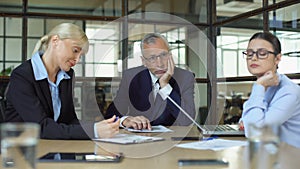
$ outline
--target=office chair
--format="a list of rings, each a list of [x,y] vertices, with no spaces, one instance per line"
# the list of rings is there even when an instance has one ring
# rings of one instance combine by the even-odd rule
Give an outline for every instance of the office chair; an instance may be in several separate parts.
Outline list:
[[[238,123],[238,122],[241,117],[243,107],[243,103],[242,99],[240,95],[233,95],[231,101],[232,102],[226,101],[225,109],[226,107],[226,116],[224,120],[224,123],[227,124],[234,124]]]
[[[5,119],[5,113],[6,101],[4,97],[0,96],[0,123],[3,123]]]

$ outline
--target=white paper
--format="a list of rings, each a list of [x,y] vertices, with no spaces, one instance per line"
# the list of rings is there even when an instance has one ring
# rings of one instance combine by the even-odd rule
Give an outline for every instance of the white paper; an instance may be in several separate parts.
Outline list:
[[[118,134],[111,138],[102,138],[92,139],[95,141],[99,141],[112,143],[125,144],[136,144],[141,143],[152,142],[157,141],[164,140],[163,138],[159,137],[153,137],[137,135],[127,134]]]
[[[127,128],[125,129],[131,132],[135,132],[150,133],[162,133],[167,132],[171,132],[174,130],[168,129],[168,128],[161,125],[156,125],[158,126],[152,126],[152,130],[144,129],[139,130],[130,128]]]
[[[247,141],[232,140],[218,139],[211,139],[213,140],[201,141],[193,142],[189,143],[185,143],[176,145],[177,147],[184,148],[192,149],[203,150],[212,150],[216,151],[221,150],[228,148],[239,146],[245,146],[248,144]]]

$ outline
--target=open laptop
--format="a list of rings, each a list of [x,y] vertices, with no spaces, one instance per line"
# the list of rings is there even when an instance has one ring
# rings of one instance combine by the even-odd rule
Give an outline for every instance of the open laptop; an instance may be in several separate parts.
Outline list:
[[[199,125],[190,115],[169,96],[164,94],[165,93],[160,93],[161,96],[170,100],[180,111],[194,123],[203,135],[210,136],[245,136],[244,131],[239,129],[239,125],[231,125],[227,124],[223,125]]]
[[[224,124],[222,125],[201,125],[201,129],[199,126],[198,128],[203,135],[220,136],[232,136],[230,137],[237,136],[245,136],[244,130],[240,130],[238,124],[234,125]]]

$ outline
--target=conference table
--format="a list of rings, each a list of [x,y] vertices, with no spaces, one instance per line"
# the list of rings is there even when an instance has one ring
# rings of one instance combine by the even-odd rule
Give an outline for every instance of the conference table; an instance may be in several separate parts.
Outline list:
[[[138,134],[142,135],[163,137],[164,141],[151,142],[136,144],[120,145],[120,144],[97,142],[90,140],[48,140],[40,139],[37,148],[37,158],[49,152],[92,152],[100,154],[118,153],[122,152],[124,154],[124,158],[119,162],[115,163],[105,162],[106,163],[91,162],[37,162],[37,169],[97,169],[101,168],[110,169],[151,169],[155,168],[164,169],[191,169],[195,168],[212,169],[218,168],[235,169],[248,169],[248,150],[247,146],[241,146],[233,147],[218,151],[208,150],[202,150],[188,149],[176,147],[176,144],[187,143],[192,141],[175,141],[170,138],[175,137],[192,136],[201,138],[201,135],[195,127],[182,127],[174,126],[169,128],[174,132],[162,133],[130,133],[132,134]],[[280,146],[280,153],[279,162],[282,169],[295,169],[300,167],[300,160],[298,160],[300,153],[300,149],[282,143]],[[178,166],[178,159],[226,159],[229,163],[229,165]],[[238,140],[247,140],[243,137],[225,137],[221,139]],[[129,131],[121,130],[122,133],[129,133]]]

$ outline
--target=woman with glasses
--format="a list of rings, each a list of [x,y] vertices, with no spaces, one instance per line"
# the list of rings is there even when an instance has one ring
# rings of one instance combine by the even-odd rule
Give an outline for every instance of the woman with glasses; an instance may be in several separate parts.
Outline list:
[[[281,44],[277,37],[270,33],[266,32],[260,32],[253,35],[250,39],[248,45],[247,50],[243,53],[246,59],[247,65],[249,72],[257,77],[257,79],[253,86],[251,94],[248,100],[244,104],[243,112],[241,120],[241,125],[243,125],[245,129],[246,137],[248,132],[248,126],[250,123],[254,123],[258,125],[271,124],[280,124],[281,128],[281,140],[293,146],[300,147],[300,87],[294,83],[286,76],[277,72],[278,65],[281,60],[282,55],[281,52]]]
[[[170,101],[163,97],[168,96],[172,99],[194,118],[195,117],[194,94],[194,77],[192,72],[179,68],[175,67],[172,54],[168,51],[170,50],[168,42],[162,35],[155,33],[150,33],[145,35],[141,42],[142,61],[143,65],[129,69],[124,71],[118,92],[112,104],[109,105],[105,117],[110,118],[114,115],[121,117],[121,126],[124,127],[138,129],[152,129],[152,125],[163,125],[167,126],[176,125],[188,125],[192,122]],[[164,96],[159,95],[163,93]]]

